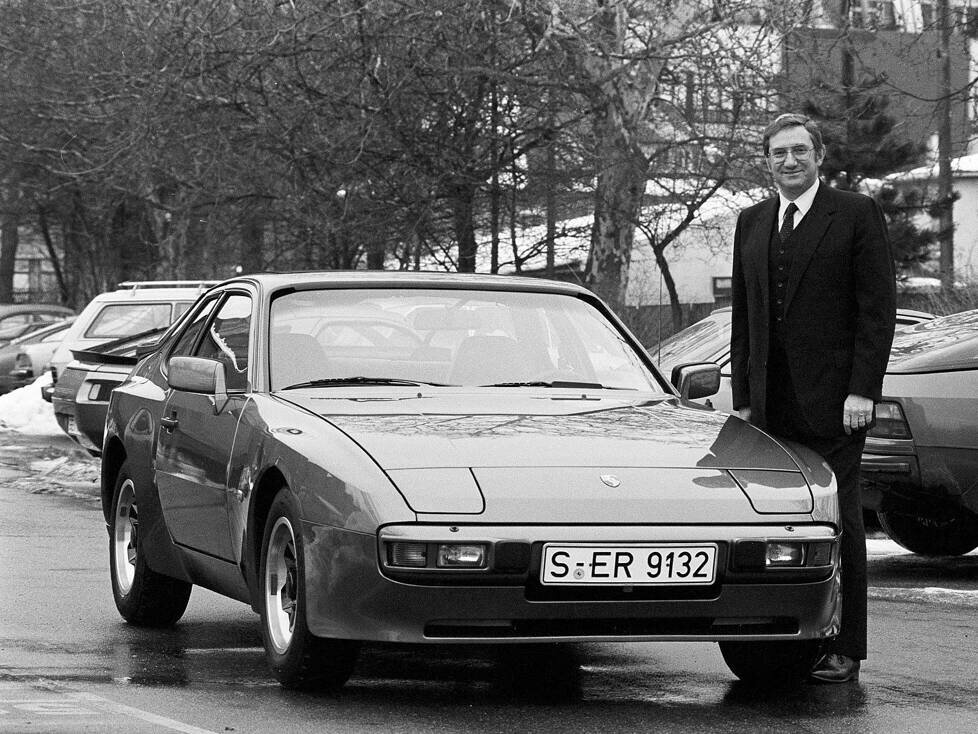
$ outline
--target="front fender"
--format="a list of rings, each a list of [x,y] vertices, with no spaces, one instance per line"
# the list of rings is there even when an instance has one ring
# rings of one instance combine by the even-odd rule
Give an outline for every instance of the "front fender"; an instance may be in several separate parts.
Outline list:
[[[234,438],[228,482],[232,535],[241,539],[247,529],[248,509],[255,501],[255,492],[265,474],[274,468],[298,499],[302,519],[307,522],[373,534],[380,524],[415,521],[416,517],[392,481],[371,456],[345,433],[322,417],[272,396],[254,396],[245,404]]]

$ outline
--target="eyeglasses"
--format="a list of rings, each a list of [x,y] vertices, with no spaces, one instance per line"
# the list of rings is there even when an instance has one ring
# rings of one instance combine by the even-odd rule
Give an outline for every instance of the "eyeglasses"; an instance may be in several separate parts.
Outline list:
[[[810,157],[814,150],[813,148],[800,145],[789,148],[772,149],[769,154],[772,160],[779,163],[784,162],[787,158],[789,151],[796,161],[800,162],[805,161]]]

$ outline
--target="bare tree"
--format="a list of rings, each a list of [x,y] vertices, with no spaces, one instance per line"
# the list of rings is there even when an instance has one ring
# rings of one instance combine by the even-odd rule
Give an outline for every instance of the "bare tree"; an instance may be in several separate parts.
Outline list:
[[[756,130],[757,118],[748,118],[744,104],[751,92],[740,83],[748,71],[756,80],[769,74],[771,46],[763,42],[775,32],[771,23],[746,23],[754,4],[737,2],[595,0],[591,2],[549,2],[537,4],[540,38],[550,44],[566,85],[584,100],[588,114],[594,182],[594,222],[586,274],[586,284],[619,309],[625,305],[636,228],[643,222],[645,208],[658,203],[646,194],[649,181],[680,178],[697,180],[689,185],[669,188],[679,191],[680,203],[695,210],[704,200],[699,196],[725,184],[737,168],[727,156],[737,158]],[[674,161],[708,149],[717,150],[723,162],[679,170]],[[674,238],[668,235],[655,241],[666,244]],[[667,263],[663,250],[657,253],[664,267]],[[702,99],[712,90],[714,101]]]

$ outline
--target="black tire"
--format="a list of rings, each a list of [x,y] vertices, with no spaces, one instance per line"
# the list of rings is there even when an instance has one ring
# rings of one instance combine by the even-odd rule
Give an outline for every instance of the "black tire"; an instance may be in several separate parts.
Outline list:
[[[801,641],[760,641],[756,642],[728,641],[719,642],[721,653],[729,669],[741,680],[748,684],[780,687],[797,685],[806,680],[821,652],[821,643],[817,640],[803,640]]]
[[[263,535],[259,581],[261,600],[260,606],[261,630],[268,663],[279,683],[285,688],[305,690],[323,690],[338,689],[346,683],[355,665],[360,645],[355,641],[323,638],[313,635],[308,630],[306,612],[304,557],[298,509],[295,501],[286,488],[280,491],[271,506]]]
[[[174,625],[186,611],[193,584],[155,572],[149,568],[140,544],[138,510],[134,483],[128,467],[125,463],[119,473],[114,491],[109,529],[109,562],[113,596],[118,610],[124,619],[131,624],[150,627],[168,627]]]
[[[978,517],[964,511],[957,515],[949,515],[939,518],[929,518],[894,512],[879,512],[878,516],[883,530],[890,538],[909,551],[924,556],[955,556],[965,554],[978,547]]]

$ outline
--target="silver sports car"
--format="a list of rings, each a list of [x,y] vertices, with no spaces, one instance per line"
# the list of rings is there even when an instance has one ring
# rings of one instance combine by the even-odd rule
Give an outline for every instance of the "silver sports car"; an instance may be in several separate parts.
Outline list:
[[[110,396],[102,465],[102,501],[109,534],[111,582],[117,607],[126,621],[147,626],[171,626],[182,616],[195,583],[248,604],[259,614],[268,663],[285,687],[336,687],[348,680],[361,641],[508,644],[569,641],[714,640],[737,677],[758,681],[800,680],[838,624],[838,510],[834,478],[822,459],[798,446],[780,444],[741,420],[688,402],[717,389],[717,365],[693,365],[677,370],[675,387],[662,377],[640,345],[608,308],[585,289],[564,283],[517,277],[376,272],[255,275],[235,278],[210,289]]]

